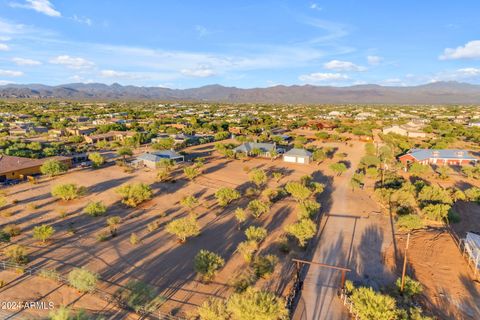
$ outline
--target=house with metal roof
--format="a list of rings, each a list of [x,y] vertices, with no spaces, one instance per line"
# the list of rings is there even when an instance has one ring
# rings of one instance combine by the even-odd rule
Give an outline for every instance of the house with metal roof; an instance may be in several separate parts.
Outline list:
[[[304,164],[308,164],[311,162],[312,158],[312,153],[305,149],[294,148],[283,154],[283,160],[284,162],[295,163]]]
[[[399,161],[400,161],[405,165],[416,162],[423,164],[448,165],[464,165],[472,163],[475,163],[479,160],[472,155],[467,150],[453,149],[411,149],[409,152],[399,157]]]
[[[270,157],[272,156],[272,152],[274,151],[278,154],[283,153],[285,149],[281,148],[277,148],[277,147],[276,143],[263,143],[251,142],[247,142],[233,149],[234,153],[243,153],[247,155],[256,155],[257,151],[259,153],[258,156],[265,157]]]
[[[156,168],[158,163],[163,159],[167,159],[172,160],[176,162],[184,162],[184,156],[178,153],[173,150],[162,150],[149,153],[144,153],[138,156],[137,159],[132,162],[132,165],[138,167],[147,167],[152,169]]]

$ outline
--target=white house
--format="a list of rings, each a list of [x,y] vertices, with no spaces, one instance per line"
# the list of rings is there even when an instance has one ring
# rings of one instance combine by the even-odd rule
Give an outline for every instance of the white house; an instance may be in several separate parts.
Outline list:
[[[294,148],[283,154],[283,160],[284,162],[295,163],[304,164],[308,164],[311,162],[312,158],[312,153],[304,149],[303,149]]]

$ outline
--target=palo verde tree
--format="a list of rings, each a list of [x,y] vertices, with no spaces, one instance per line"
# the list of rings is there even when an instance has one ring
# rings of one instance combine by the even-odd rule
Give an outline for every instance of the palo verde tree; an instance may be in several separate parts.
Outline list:
[[[191,212],[192,212],[193,208],[198,205],[198,200],[195,196],[191,195],[185,197],[180,200],[180,204],[184,207]]]
[[[136,207],[141,203],[147,200],[151,199],[153,194],[150,186],[146,184],[142,183],[137,183],[133,184],[125,184],[117,188],[116,191],[122,198],[122,203],[128,206],[132,207]]]
[[[122,157],[122,161],[125,165],[127,156],[132,156],[133,154],[133,152],[131,148],[125,146],[120,148],[117,151],[117,155]]]
[[[240,194],[238,191],[228,187],[222,187],[215,192],[215,197],[217,200],[219,205],[223,207],[227,206],[228,204],[237,199],[240,198]]]
[[[212,279],[217,271],[222,268],[225,262],[223,258],[217,254],[213,252],[206,250],[200,250],[198,254],[194,257],[194,268],[197,273],[201,275],[203,281],[208,281]]]
[[[267,182],[267,175],[264,170],[260,169],[254,169],[249,173],[249,177],[250,181],[254,183],[257,187],[261,187],[263,185]]]
[[[188,217],[180,218],[172,221],[166,225],[166,230],[167,232],[174,235],[178,238],[181,243],[186,243],[187,238],[199,235],[200,233],[200,227],[195,217],[190,216]]]
[[[90,216],[94,217],[103,215],[106,213],[107,209],[106,205],[103,204],[103,202],[99,201],[95,202],[89,202],[85,208],[84,209],[84,213]]]
[[[51,177],[62,174],[68,170],[68,166],[64,163],[60,161],[54,159],[50,159],[50,160],[45,161],[40,168],[40,172],[43,174]]]
[[[193,180],[201,174],[201,171],[197,166],[193,165],[193,166],[186,167],[183,171],[185,175],[189,180]]]
[[[338,176],[339,176],[345,172],[346,170],[347,172],[347,166],[342,162],[337,162],[339,163],[334,163],[329,166],[330,169]]]
[[[302,202],[309,198],[312,194],[312,191],[306,186],[301,183],[297,182],[288,182],[285,187],[285,190],[293,197],[297,200],[297,201]]]
[[[249,211],[254,218],[258,218],[262,215],[268,213],[270,209],[270,203],[268,202],[261,201],[257,199],[250,201],[247,207]]]
[[[315,236],[317,229],[316,224],[312,220],[308,219],[303,219],[293,224],[289,225],[285,227],[285,231],[289,234],[293,236],[298,240],[300,247],[305,247],[307,241]]]
[[[105,159],[101,154],[97,152],[93,152],[88,155],[88,159],[92,162],[93,167],[98,168],[104,164],[105,163]]]
[[[267,235],[267,231],[266,229],[262,227],[250,226],[245,230],[245,234],[247,238],[248,241],[254,241],[258,243],[262,242],[266,237]]]
[[[288,310],[286,309],[284,301],[273,294],[273,293],[265,291],[260,291],[251,287],[240,293],[235,293],[230,296],[227,302],[227,310],[231,315],[231,319],[245,320],[251,319],[254,314],[256,319],[275,320],[284,320],[288,319]]]
[[[238,224],[238,229],[241,229],[242,225],[247,219],[247,215],[246,211],[242,208],[237,208],[235,211],[235,218]]]
[[[75,199],[85,193],[85,188],[72,183],[67,183],[69,184],[61,184],[53,186],[51,192],[52,196],[57,197],[61,199],[66,201]]]
[[[43,224],[39,226],[35,226],[33,229],[33,237],[34,239],[42,241],[43,244],[45,244],[47,240],[51,238],[55,232],[55,230],[52,226],[45,224]]]

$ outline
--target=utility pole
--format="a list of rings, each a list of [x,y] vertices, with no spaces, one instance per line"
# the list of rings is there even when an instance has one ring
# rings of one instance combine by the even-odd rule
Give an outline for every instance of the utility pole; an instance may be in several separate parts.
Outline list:
[[[405,277],[407,262],[407,253],[409,245],[410,235],[410,233],[408,233],[407,238],[407,240],[404,255],[404,260],[402,274],[401,286],[400,291],[403,293],[405,282]]]

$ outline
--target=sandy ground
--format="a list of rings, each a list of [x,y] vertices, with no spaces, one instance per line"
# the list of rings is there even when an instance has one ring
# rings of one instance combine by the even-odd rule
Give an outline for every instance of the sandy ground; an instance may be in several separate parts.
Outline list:
[[[350,268],[351,272],[346,275],[348,279],[378,288],[383,286],[392,281],[392,275],[383,263],[383,253],[390,245],[392,241],[392,234],[390,225],[373,199],[363,190],[352,191],[349,182],[354,171],[364,153],[364,144],[356,142],[352,147],[338,144],[339,152],[347,152],[350,169],[340,177],[331,178],[328,190],[323,195],[322,203],[325,209],[321,221],[321,226],[319,234],[315,241],[314,251],[312,261]],[[348,315],[345,308],[337,297],[338,289],[340,285],[340,273],[334,270],[310,266],[305,278],[301,298],[293,318],[305,320],[318,319],[347,319]]]
[[[231,281],[238,273],[247,267],[242,258],[234,252],[238,244],[245,239],[243,230],[238,230],[232,211],[238,206],[244,207],[252,199],[243,198],[224,209],[217,206],[213,194],[219,187],[226,186],[243,191],[251,185],[244,167],[264,169],[268,171],[281,171],[286,175],[280,182],[270,181],[269,186],[274,187],[299,178],[304,175],[322,176],[317,165],[303,166],[276,161],[257,159],[247,161],[229,160],[210,155],[214,144],[193,147],[186,151],[195,155],[210,156],[204,168],[204,174],[192,182],[181,177],[181,168],[176,170],[176,183],[156,183],[154,170],[138,170],[133,173],[125,173],[121,167],[113,166],[97,169],[85,169],[69,173],[51,180],[43,181],[36,185],[20,184],[6,189],[9,200],[16,203],[5,209],[12,213],[11,217],[0,217],[1,227],[12,223],[21,227],[23,233],[13,240],[29,247],[29,266],[55,268],[62,273],[66,273],[73,267],[82,266],[99,273],[103,280],[101,288],[111,293],[131,279],[141,280],[157,288],[158,292],[169,299],[162,307],[162,311],[174,314],[184,313],[193,309],[210,296],[226,296],[232,292]],[[272,206],[271,212],[257,220],[249,220],[247,225],[262,225],[270,231],[261,248],[261,253],[272,252],[279,256],[280,262],[273,276],[257,283],[282,295],[291,279],[291,258],[301,256],[305,253],[294,245],[288,256],[278,251],[277,239],[283,232],[283,227],[296,221],[296,207],[290,199],[285,199]],[[195,210],[202,228],[202,234],[182,245],[172,236],[165,232],[164,227],[171,220],[188,214],[178,201],[191,193],[200,199],[200,204]],[[197,281],[193,269],[193,258],[201,248],[219,253],[226,260],[226,265],[209,285]],[[123,183],[144,182],[151,184],[155,198],[134,209],[124,207],[114,189]],[[71,182],[84,186],[88,189],[87,195],[74,201],[64,202],[51,197],[50,192],[52,185]],[[118,236],[105,242],[98,242],[95,235],[106,228],[105,219],[114,215],[123,217]],[[32,239],[31,235],[33,226],[43,223],[53,225],[57,232],[47,246],[41,245]],[[90,217],[83,214],[83,209],[88,202],[101,200],[110,207],[105,217]],[[133,231],[141,238],[141,244],[131,245],[128,238]],[[147,231],[147,224],[154,221],[160,222],[160,228],[152,232]],[[29,290],[19,289],[17,295],[28,294]],[[68,216],[61,218],[60,212],[66,212]],[[37,285],[41,288],[44,284],[40,280]],[[104,308],[100,304],[94,307],[98,309]],[[321,166],[326,169],[328,162]]]
[[[408,253],[409,266],[407,273],[422,283],[424,290],[420,301],[425,310],[440,319],[480,319],[480,284],[472,280],[472,274],[450,235],[446,231],[438,230],[425,230],[412,233]],[[397,274],[400,274],[403,252],[406,242],[406,235],[397,235],[397,242],[400,258],[397,263]],[[393,248],[392,248],[389,262],[393,264]]]

